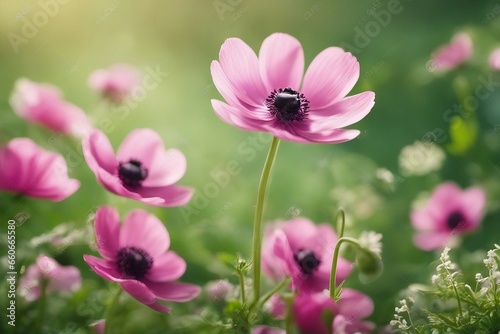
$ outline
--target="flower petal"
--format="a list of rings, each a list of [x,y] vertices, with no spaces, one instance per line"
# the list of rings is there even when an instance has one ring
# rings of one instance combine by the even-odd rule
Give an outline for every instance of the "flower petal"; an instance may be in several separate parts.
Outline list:
[[[191,284],[186,283],[174,282],[147,282],[147,285],[151,292],[159,299],[169,301],[180,302],[184,302],[189,301],[193,299],[199,294],[201,290],[199,286]]]
[[[106,260],[114,260],[119,250],[120,220],[118,213],[114,208],[103,206],[97,209],[95,216],[95,226],[94,226],[98,251]]]
[[[174,185],[159,187],[141,187],[136,190],[136,193],[140,196],[137,200],[147,204],[156,205],[166,207],[175,207],[184,205],[188,203],[191,199],[194,193],[192,189],[187,187],[180,186]]]
[[[119,282],[123,281],[122,276],[123,276],[114,263],[112,262],[89,255],[84,255],[84,260],[91,268],[94,272],[103,278],[110,281]]]
[[[312,131],[308,132],[303,132],[299,134],[303,139],[303,140],[307,142],[322,143],[328,143],[332,144],[337,143],[341,143],[352,140],[357,137],[361,133],[357,130],[334,129],[329,131],[315,132]]]
[[[322,110],[315,110],[311,112],[310,117],[313,121],[311,123],[311,131],[317,132],[328,131],[344,127],[356,123],[365,117],[371,110],[375,103],[374,99],[375,95],[372,91],[367,91],[341,100],[330,106]]]
[[[129,214],[126,218],[120,233],[119,243],[121,248],[132,246],[134,246],[143,250],[153,257],[153,261],[167,250],[170,244],[170,239],[168,231],[158,218],[144,210],[136,209]]]
[[[180,151],[176,149],[167,149],[169,150],[158,152],[155,154],[152,153],[152,159],[150,163],[147,178],[143,181],[142,186],[147,187],[156,187],[172,185],[183,177],[186,171],[186,167],[187,163],[184,154]]]
[[[374,308],[374,304],[370,297],[362,293],[352,289],[346,288],[342,290],[341,297],[340,301],[338,303],[339,313],[349,317],[349,320],[355,322],[359,321],[363,318],[370,316],[373,312]]]
[[[153,167],[152,163],[156,155],[164,154],[165,149],[162,138],[154,131],[147,128],[137,129],[129,133],[123,141],[120,146],[117,153],[117,160],[120,162],[127,162],[133,159],[137,160],[142,163],[143,166],[149,170]]]
[[[316,245],[317,228],[315,224],[308,219],[301,217],[296,218],[292,219],[283,224],[281,228],[285,234],[288,242],[290,246],[293,251],[297,251],[304,248],[313,249]]]
[[[354,86],[359,77],[359,64],[353,55],[337,47],[331,47],[324,50],[316,56],[308,68],[304,78],[302,92],[309,101],[310,110],[322,109],[327,107],[338,101],[347,95],[347,94]]]
[[[186,269],[186,262],[178,255],[175,252],[169,251],[165,253],[154,259],[153,265],[146,275],[146,279],[152,281],[157,282],[172,281],[180,278],[184,273]]]
[[[299,41],[295,38],[287,34],[281,33],[275,33],[266,38],[263,42],[259,54],[259,64],[260,72],[263,82],[269,93],[276,89],[289,87],[298,91],[304,70],[304,56],[302,47]]]
[[[472,228],[473,227],[477,226],[480,222],[483,214],[483,210],[486,203],[486,199],[484,191],[478,187],[472,187],[463,191],[461,200],[463,208],[462,210],[467,217],[469,221],[473,224]]]
[[[299,277],[301,273],[299,269],[294,260],[294,254],[292,249],[284,232],[278,229],[274,233],[274,245],[273,250],[274,254],[281,262],[277,263],[283,267],[285,273],[289,274],[294,280]],[[295,282],[292,283],[296,284]]]
[[[242,101],[256,107],[262,106],[265,99],[270,92],[267,92],[260,77],[258,59],[254,51],[245,43],[241,39],[235,38],[228,38],[221,47],[219,55],[219,61],[223,71],[233,88],[233,93]]]
[[[220,118],[225,122],[230,124],[240,129],[247,131],[266,131],[264,126],[266,119],[262,119],[258,120],[250,117],[240,108],[231,106],[223,102],[216,100],[212,100],[212,106],[216,114]]]
[[[157,302],[153,293],[145,284],[139,281],[135,280],[129,280],[119,283],[125,291],[140,302],[153,309],[160,312],[166,312],[164,313],[170,312],[170,308],[163,305]]]
[[[429,250],[440,249],[450,244],[454,241],[452,236],[447,233],[431,232],[419,232],[414,235],[413,240],[416,246],[423,250]]]
[[[113,149],[106,135],[99,130],[94,129],[82,140],[82,147],[85,159],[91,170],[92,170],[95,174],[99,167],[111,174],[116,173],[118,166]]]

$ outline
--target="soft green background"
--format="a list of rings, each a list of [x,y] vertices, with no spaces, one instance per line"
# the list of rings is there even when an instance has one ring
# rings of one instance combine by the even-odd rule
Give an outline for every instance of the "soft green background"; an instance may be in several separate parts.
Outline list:
[[[270,140],[268,135],[243,132],[220,121],[211,108],[210,99],[221,98],[211,81],[209,67],[212,60],[217,59],[220,46],[227,37],[239,37],[257,51],[263,39],[274,32],[286,32],[298,38],[304,47],[307,65],[324,47],[354,45],[357,31],[377,22],[371,13],[387,9],[388,1],[287,1],[283,0],[151,1],[139,4],[122,1],[91,1],[75,0],[54,6],[55,1],[3,1],[0,5],[0,144],[15,137],[30,136],[43,147],[63,154],[71,168],[70,175],[83,181],[80,190],[67,200],[57,203],[26,198],[18,199],[9,194],[0,194],[0,216],[3,223],[20,212],[27,212],[31,217],[17,229],[18,257],[32,261],[36,253],[56,254],[48,245],[30,246],[28,241],[62,223],[70,223],[73,229],[85,231],[87,216],[97,206],[107,203],[118,207],[122,216],[134,208],[145,208],[164,220],[172,236],[172,248],[188,260],[188,268],[183,280],[200,284],[231,274],[216,259],[217,252],[240,253],[248,259],[250,252],[253,212],[257,184]],[[409,213],[412,201],[422,192],[429,192],[441,181],[452,180],[464,187],[477,184],[487,187],[489,207],[481,228],[466,238],[458,254],[491,248],[500,230],[498,209],[500,148],[500,97],[497,85],[491,97],[480,102],[477,112],[480,128],[476,144],[470,153],[458,156],[447,155],[443,170],[426,176],[402,178],[398,169],[398,155],[401,149],[439,127],[447,133],[449,124],[442,116],[457,100],[452,86],[458,72],[441,75],[429,72],[426,66],[432,52],[458,31],[469,31],[474,41],[474,56],[464,74],[472,90],[480,85],[478,77],[488,78],[487,56],[500,42],[500,6],[494,1],[400,1],[401,12],[394,15],[355,53],[361,65],[360,80],[351,94],[369,89],[376,92],[376,105],[368,116],[353,127],[362,130],[360,138],[341,145],[305,145],[283,142],[278,156],[265,213],[266,220],[286,219],[298,214],[319,223],[332,221],[338,207],[347,203],[331,193],[336,186],[357,197],[348,207],[349,234],[356,235],[363,230],[383,232],[385,273],[371,285],[360,285],[354,273],[346,284],[370,295],[375,303],[375,312],[370,319],[381,326],[390,322],[399,290],[413,282],[428,282],[436,254],[423,252],[413,246]],[[8,102],[15,81],[21,77],[56,85],[64,92],[65,98],[88,112],[97,126],[105,127],[115,148],[129,131],[139,127],[149,127],[160,133],[167,146],[181,149],[187,157],[189,169],[180,183],[195,187],[199,196],[207,195],[206,187],[214,182],[213,175],[227,170],[227,164],[236,160],[240,169],[216,194],[189,206],[195,210],[187,219],[180,208],[160,209],[108,195],[97,183],[82,157],[79,142],[64,137],[48,140],[53,134],[39,126],[27,123],[14,114]],[[77,296],[55,300],[47,310],[46,326],[54,333],[71,332],[74,324],[80,332],[87,331],[86,324],[102,317],[108,284],[94,274],[83,261],[82,254],[93,253],[83,240],[61,251],[56,257],[62,264],[73,264],[81,269],[85,287]],[[104,111],[98,97],[86,84],[89,72],[118,62],[130,63],[144,72],[157,68],[168,74],[126,117]],[[160,333],[165,322],[181,313],[184,306],[175,305],[171,317],[155,313],[128,298],[123,298],[122,326],[129,332]],[[21,35],[25,20],[31,21],[49,3],[54,15],[16,50],[8,39],[13,33]],[[27,333],[36,309],[18,299],[18,333]],[[376,181],[375,170],[380,167],[393,171],[398,181],[393,192]],[[374,208],[368,209],[367,190],[376,197]],[[365,209],[369,212],[361,216],[354,212]]]

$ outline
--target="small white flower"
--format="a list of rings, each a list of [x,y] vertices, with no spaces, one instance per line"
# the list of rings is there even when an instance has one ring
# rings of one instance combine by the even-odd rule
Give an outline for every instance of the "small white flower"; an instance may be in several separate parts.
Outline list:
[[[415,141],[412,145],[405,146],[401,151],[398,159],[401,172],[403,176],[420,175],[424,175],[430,172],[439,170],[441,167],[445,158],[445,154],[440,147],[430,142]]]
[[[368,250],[373,253],[378,254],[376,255],[380,256],[382,252],[382,245],[381,240],[383,236],[379,233],[377,233],[373,231],[363,231],[360,236],[359,235],[358,241],[361,247]]]

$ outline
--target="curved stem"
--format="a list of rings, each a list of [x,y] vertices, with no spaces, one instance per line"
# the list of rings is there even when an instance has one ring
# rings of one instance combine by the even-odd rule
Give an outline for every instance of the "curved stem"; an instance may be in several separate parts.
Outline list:
[[[287,277],[284,279],[277,285],[263,296],[254,306],[258,308],[256,309],[260,309],[272,296],[290,283],[291,279],[291,277]]]
[[[119,287],[116,294],[115,294],[113,298],[109,304],[107,309],[106,312],[105,319],[104,334],[108,334],[112,332],[110,330],[111,326],[111,322],[113,310],[115,307],[118,301],[122,291],[123,290]]]
[[[257,195],[257,201],[255,211],[253,237],[252,259],[253,269],[253,300],[252,304],[256,303],[259,299],[260,295],[261,260],[262,227],[263,215],[263,209],[265,197],[272,168],[279,147],[280,139],[274,137],[269,150],[261,177]]]
[[[339,209],[336,219],[336,228],[338,233],[338,237],[339,239],[343,237],[344,236],[345,226],[345,212],[341,209]]]
[[[354,245],[359,248],[359,244],[358,240],[355,239],[350,237],[343,237],[339,238],[335,247],[332,263],[330,278],[330,286],[329,284],[330,296],[331,298],[335,298],[336,290],[336,270],[338,262],[340,247],[344,242],[350,243]]]

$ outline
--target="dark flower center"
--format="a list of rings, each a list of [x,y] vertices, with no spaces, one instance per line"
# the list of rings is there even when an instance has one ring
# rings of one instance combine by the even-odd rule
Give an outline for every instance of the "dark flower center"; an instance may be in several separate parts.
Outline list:
[[[152,267],[153,261],[152,257],[142,249],[137,248],[133,246],[129,246],[121,249],[118,251],[117,260],[117,265],[122,274],[137,279],[141,279],[148,271]]]
[[[278,91],[274,90],[265,101],[265,103],[269,111],[278,121],[284,125],[294,121],[302,121],[307,115],[309,107],[309,102],[304,95],[290,88],[280,88]]]
[[[451,230],[452,230],[458,227],[464,223],[465,219],[462,213],[458,211],[454,211],[449,215],[446,224],[447,222],[447,227]]]
[[[148,170],[142,166],[142,163],[136,160],[132,159],[124,163],[120,162],[118,169],[118,175],[123,185],[134,188],[135,187],[139,187],[144,179],[148,176]]]
[[[313,251],[306,249],[301,249],[295,254],[294,255],[294,259],[299,266],[301,270],[304,274],[310,274],[317,269],[321,262],[315,255]]]

